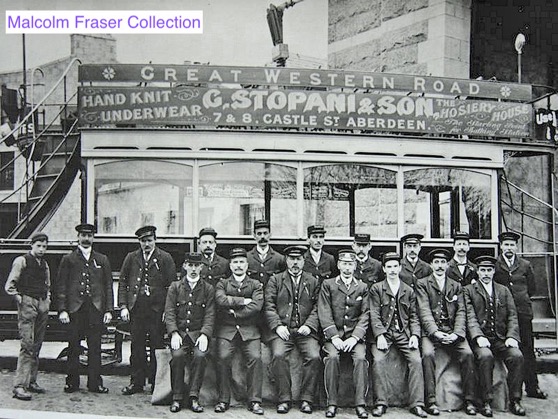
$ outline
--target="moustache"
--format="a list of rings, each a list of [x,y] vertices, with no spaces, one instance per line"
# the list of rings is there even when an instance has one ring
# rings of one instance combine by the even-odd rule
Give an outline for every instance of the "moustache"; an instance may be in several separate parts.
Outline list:
[[[265,238],[262,238],[258,240],[258,243],[266,243],[269,241]]]

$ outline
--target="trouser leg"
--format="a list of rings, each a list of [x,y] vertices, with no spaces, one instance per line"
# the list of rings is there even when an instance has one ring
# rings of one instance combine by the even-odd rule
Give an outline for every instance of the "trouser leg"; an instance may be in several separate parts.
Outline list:
[[[173,400],[181,401],[183,399],[184,389],[184,369],[186,361],[187,355],[187,351],[192,349],[184,346],[176,350],[171,350],[172,358],[170,362],[171,382],[172,393],[173,395]]]
[[[473,347],[473,351],[476,359],[478,376],[479,389],[482,400],[489,403],[493,400],[493,386],[492,379],[494,364],[494,357],[492,351],[488,348],[481,348],[475,343]]]
[[[495,355],[503,359],[508,372],[507,379],[510,400],[521,400],[522,395],[523,373],[524,360],[520,349],[514,348],[506,347],[503,341],[499,340],[500,341],[491,342],[491,347]]]
[[[163,348],[163,326],[161,322],[162,316],[162,312],[150,310],[148,322],[149,327],[148,329],[150,353],[149,361],[149,365],[146,365],[146,373],[149,383],[154,384],[155,380],[157,366],[156,361],[156,349]]]
[[[374,342],[372,345],[371,351],[373,359],[373,365],[372,370],[374,386],[374,404],[387,406],[387,384],[384,379],[387,366],[387,356],[392,348],[384,351],[378,349]]]
[[[463,340],[454,344],[454,345],[450,347],[453,352],[457,354],[457,358],[460,364],[460,368],[463,393],[463,400],[472,402],[475,400],[476,380],[474,361],[474,355],[467,341]]]
[[[338,388],[339,374],[340,356],[339,352],[331,342],[326,342],[324,345],[325,356],[324,361],[324,381],[328,405],[338,405]]]
[[[198,398],[199,394],[203,381],[207,361],[207,357],[208,351],[204,352],[200,351],[198,347],[194,347],[193,352],[190,369],[190,383],[189,396]]]
[[[321,368],[320,347],[319,342],[315,339],[311,337],[300,337],[298,347],[303,359],[303,363],[302,380],[300,394],[300,399],[312,403],[315,398]]]
[[[426,403],[429,405],[436,403],[436,388],[435,359],[436,347],[433,341],[427,337],[423,337],[421,341],[422,357],[422,365],[424,378],[425,396]]]
[[[33,304],[36,300],[24,295],[21,302],[18,307],[18,327],[21,340],[20,345],[20,349],[18,357],[16,373],[14,381],[14,387],[20,387],[27,388],[30,382],[31,374],[35,360],[35,356],[34,352],[35,348],[35,322],[38,314],[36,304]]]
[[[366,359],[366,348],[364,343],[357,343],[353,349],[351,354],[353,363],[353,380],[355,391],[355,395],[354,400],[355,406],[359,406],[367,404],[365,400],[368,389],[368,362]]]
[[[405,338],[401,337],[397,340],[397,347],[407,361],[409,376],[409,403],[410,407],[420,406],[424,406],[424,380],[422,362],[419,349],[410,349],[408,345],[408,340],[405,335]]]
[[[35,359],[32,365],[30,376],[30,383],[36,383],[37,379],[40,353],[44,339],[46,329],[48,321],[48,315],[50,300],[46,299],[43,299],[38,301],[37,317],[35,321],[34,340],[34,347],[33,351],[34,353]]]
[[[290,402],[292,398],[291,385],[290,365],[288,359],[288,357],[292,350],[293,346],[293,341],[285,341],[278,337],[271,340],[270,345],[272,353],[271,368],[273,376],[275,380],[276,388],[278,395],[278,402]]]
[[[230,403],[231,391],[232,367],[233,342],[225,339],[217,338],[216,341],[216,356],[217,362],[216,367],[218,398],[218,402]]]
[[[534,393],[538,388],[538,380],[536,366],[536,358],[534,348],[534,340],[532,330],[532,319],[528,317],[520,316],[518,318],[519,322],[520,340],[520,348],[524,358],[524,375],[523,380],[525,384],[525,388],[528,393]]]
[[[82,305],[76,312],[69,315],[70,319],[68,335],[68,352],[67,371],[66,384],[78,388],[80,383],[80,377],[79,372],[80,366],[79,357],[81,353],[81,339],[83,331],[87,326],[86,319],[87,318],[84,305]]]
[[[262,399],[263,371],[263,365],[261,357],[261,343],[260,339],[256,339],[243,342],[243,350],[246,361],[247,369],[247,374],[246,378],[247,382],[247,396],[249,402],[257,402],[261,403]]]
[[[88,380],[87,387],[90,389],[94,389],[102,385],[101,372],[101,337],[103,329],[103,315],[89,300],[88,315],[87,342],[88,350]]]
[[[130,364],[131,374],[131,385],[142,387],[145,385],[145,371],[147,363],[146,354],[146,347],[147,333],[146,329],[148,320],[144,313],[149,308],[139,304],[139,299],[130,315],[131,350]]]

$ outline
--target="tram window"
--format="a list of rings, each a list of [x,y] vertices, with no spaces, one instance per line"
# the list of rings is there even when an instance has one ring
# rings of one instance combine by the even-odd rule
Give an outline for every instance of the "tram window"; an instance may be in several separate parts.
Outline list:
[[[0,168],[4,169],[0,173],[0,190],[14,190],[14,161],[12,161],[14,158],[14,152],[0,152]]]
[[[191,222],[192,216],[192,167],[180,164],[161,161],[154,161],[129,160],[99,164],[95,169],[95,213],[100,234],[132,234],[140,225],[151,224],[157,226],[158,234],[183,234],[192,230]]]
[[[404,175],[404,201],[405,233],[419,233],[431,238],[451,238],[453,231],[468,231],[471,238],[482,239],[490,238],[491,232],[491,179],[489,175],[468,170],[444,168],[429,168],[406,171]]]
[[[328,236],[352,236],[356,232],[368,233],[375,237],[397,237],[397,207],[396,172],[376,167],[356,164],[336,164],[311,167],[304,169],[304,217],[305,227],[312,224],[320,224],[325,226]]]
[[[200,167],[200,193],[199,220],[200,226],[208,225],[216,229],[220,234],[229,235],[251,235],[254,220],[265,218],[270,220],[272,233],[276,236],[292,236],[296,234],[297,221],[296,190],[296,168],[271,163],[255,162],[224,162]]]

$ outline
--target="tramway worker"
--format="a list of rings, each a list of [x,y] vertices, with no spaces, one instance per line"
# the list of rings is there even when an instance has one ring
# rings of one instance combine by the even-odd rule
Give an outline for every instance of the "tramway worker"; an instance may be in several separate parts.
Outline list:
[[[130,384],[122,389],[122,395],[130,395],[144,391],[146,375],[153,391],[155,380],[156,366],[155,349],[163,347],[163,339],[164,327],[162,321],[168,287],[173,281],[177,279],[175,263],[171,255],[156,246],[156,226],[145,226],[138,229],[135,233],[139,241],[140,249],[129,253],[125,258],[121,269],[118,290],[118,304],[121,309],[121,317],[124,322],[130,322],[131,344],[131,356],[130,360],[131,374]],[[148,366],[146,355],[147,339],[149,335],[150,362]]]
[[[199,251],[203,254],[203,263],[200,277],[214,287],[220,279],[229,277],[231,273],[228,260],[216,253],[217,241],[216,243],[217,233],[212,227],[207,227],[201,229],[198,235],[198,240],[197,242]]]
[[[475,377],[473,353],[466,339],[466,312],[462,289],[459,283],[446,276],[447,263],[451,256],[449,251],[442,249],[436,249],[429,253],[430,262],[433,272],[430,276],[420,279],[417,283],[416,291],[418,308],[423,334],[421,342],[422,354],[422,361],[425,386],[426,412],[433,415],[440,415],[440,410],[436,403],[436,375],[435,354],[437,350],[446,350],[459,361],[461,369],[461,381],[465,406],[465,412],[469,415],[476,415],[476,408],[474,404],[475,394]]]
[[[493,416],[491,405],[493,397],[493,380],[494,357],[502,358],[508,371],[507,381],[510,401],[509,410],[516,415],[523,416],[527,413],[521,405],[523,368],[524,361],[523,356],[519,348],[519,329],[516,309],[511,292],[504,286],[493,281],[496,259],[490,256],[481,256],[475,260],[477,265],[478,281],[465,287],[464,292],[467,314],[467,323],[468,333],[478,366],[478,377],[481,397],[483,404],[479,412],[484,416],[489,417]]]
[[[79,368],[80,343],[83,335],[87,338],[88,356],[88,376],[87,387],[90,392],[101,393],[108,393],[108,388],[104,387],[101,375],[101,336],[104,329],[103,323],[108,324],[112,319],[111,311],[114,309],[112,272],[108,257],[92,249],[96,227],[90,224],[81,224],[76,227],[78,243],[77,249],[62,258],[59,268],[57,282],[57,301],[60,323],[69,324],[69,340],[66,385],[63,390],[67,393],[78,392],[80,383]]]
[[[498,258],[495,266],[494,281],[507,287],[511,292],[517,309],[520,338],[520,348],[524,357],[524,375],[523,379],[527,396],[540,399],[545,399],[549,396],[539,388],[536,370],[536,360],[534,350],[534,342],[532,326],[533,312],[531,300],[535,293],[536,289],[535,275],[531,263],[517,255],[518,248],[519,234],[512,232],[503,232],[499,237],[501,253]]]
[[[253,235],[256,241],[256,246],[247,253],[248,261],[248,272],[249,276],[260,281],[265,287],[271,275],[284,271],[286,268],[285,259],[283,255],[276,251],[269,245],[271,234],[270,223],[266,220],[255,220],[253,227]]]
[[[354,240],[352,247],[356,254],[356,263],[357,263],[354,276],[365,283],[369,289],[371,285],[384,279],[384,275],[381,262],[373,258],[370,254],[372,247],[369,234],[355,234]]]
[[[261,407],[262,395],[263,365],[262,366],[260,332],[258,324],[261,317],[264,300],[262,283],[247,276],[248,266],[247,251],[241,248],[233,248],[230,253],[230,267],[233,274],[228,278],[220,280],[216,287],[215,297],[217,313],[215,328],[216,345],[218,402],[215,407],[215,412],[223,414],[230,406],[232,370],[231,372],[233,352],[240,349],[246,361],[246,368],[247,396],[249,404],[249,410],[254,414],[263,415],[265,410]]]
[[[354,277],[354,273],[356,266],[356,255],[353,249],[345,249],[338,252],[338,268],[340,272],[339,276],[325,280],[322,284],[318,302],[318,316],[325,338],[323,349],[325,353],[324,364],[324,378],[328,405],[325,415],[329,418],[335,417],[337,412],[339,379],[340,375],[340,357],[344,355],[351,355],[353,363],[353,380],[355,392],[354,404],[356,413],[359,418],[367,418],[368,414],[365,408],[365,400],[368,384],[368,362],[366,358],[366,349],[365,338],[368,326],[368,286]]]
[[[319,327],[317,304],[320,287],[320,280],[303,271],[304,257],[307,250],[304,246],[290,246],[285,249],[287,270],[270,278],[265,290],[265,314],[268,324],[274,335],[269,344],[272,354],[271,366],[278,392],[277,413],[287,413],[290,409],[292,401],[291,379],[289,361],[289,355],[294,347],[297,347],[303,359],[301,391],[300,396],[301,403],[300,410],[304,413],[312,414],[312,404],[315,398],[316,389],[320,372],[320,347],[317,334]]]
[[[448,262],[448,266],[446,274],[448,278],[460,283],[463,287],[478,279],[476,265],[468,259],[468,255],[470,248],[470,237],[468,233],[459,231],[454,233],[453,242],[454,255],[452,259]]]
[[[408,368],[408,381],[410,410],[414,415],[425,418],[427,414],[424,410],[424,386],[423,373],[419,348],[419,339],[421,331],[416,304],[416,296],[414,290],[408,285],[399,279],[399,275],[401,270],[400,257],[397,253],[390,252],[383,255],[383,269],[386,277],[384,281],[374,284],[370,289],[370,324],[374,341],[372,345],[373,364],[374,398],[375,407],[372,412],[373,416],[380,417],[386,412],[388,405],[386,376],[385,371],[390,369],[387,359],[388,352],[394,347],[400,352],[407,362]]]
[[[39,355],[42,345],[48,320],[48,315],[51,291],[50,268],[44,257],[48,246],[48,235],[39,232],[32,235],[30,241],[31,250],[26,254],[15,258],[9,275],[5,285],[5,290],[8,295],[13,296],[17,304],[18,312],[18,330],[21,339],[16,371],[14,380],[13,397],[22,400],[30,400],[33,393],[44,393],[45,389],[37,383],[37,377],[39,361]]]
[[[185,273],[180,280],[171,283],[167,294],[165,309],[165,320],[167,331],[171,339],[171,345],[172,359],[170,363],[173,401],[169,410],[174,413],[180,411],[183,405],[185,366],[189,368],[189,405],[191,410],[196,413],[203,412],[204,408],[199,404],[199,393],[203,381],[208,350],[209,340],[212,336],[215,318],[215,291],[213,286],[200,277],[204,264],[202,253],[188,253],[183,266]]]
[[[304,256],[304,271],[309,273],[319,280],[320,284],[325,279],[337,276],[337,267],[334,256],[323,250],[326,231],[323,225],[312,225],[307,228],[307,232],[309,247]]]
[[[424,236],[417,234],[407,234],[401,238],[403,248],[404,256],[401,262],[401,271],[399,275],[400,279],[412,288],[415,289],[417,281],[420,279],[430,275],[432,270],[429,264],[418,257],[421,249],[421,241]]]

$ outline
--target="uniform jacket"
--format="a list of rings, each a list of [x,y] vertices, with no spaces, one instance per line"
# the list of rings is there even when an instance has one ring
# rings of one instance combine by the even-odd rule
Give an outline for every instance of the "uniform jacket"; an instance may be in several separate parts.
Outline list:
[[[432,270],[429,264],[419,258],[414,268],[405,256],[401,261],[401,271],[399,275],[400,279],[415,290],[416,282],[420,279],[432,274]]]
[[[232,274],[230,270],[230,265],[228,260],[214,253],[213,259],[211,263],[209,263],[209,259],[204,256],[202,260],[203,260],[203,265],[202,270],[200,276],[204,280],[213,286],[217,284],[220,279],[227,278]]]
[[[281,254],[277,252],[270,246],[266,258],[262,261],[257,251],[256,245],[253,249],[247,252],[247,256],[249,265],[248,271],[248,275],[252,278],[259,280],[262,284],[266,285],[271,275],[284,271],[286,267],[285,257]]]
[[[511,292],[513,296],[518,314],[518,315],[533,319],[533,313],[532,309],[531,298],[536,292],[536,285],[534,272],[530,262],[516,255],[514,262],[510,269],[507,264],[502,255],[500,255],[497,260],[495,267],[494,281],[507,287]]]
[[[163,250],[155,247],[147,268],[148,272],[148,280],[151,291],[150,302],[151,300],[153,310],[162,312],[164,310],[167,291],[170,284],[176,280],[176,267],[173,259],[171,255]],[[141,249],[128,253],[124,261],[121,269],[118,290],[118,305],[132,310],[136,301],[139,291],[144,265],[144,261]]]
[[[397,299],[393,294],[387,280],[374,284],[370,289],[370,323],[374,340],[381,334],[385,334],[388,330],[394,315],[395,308],[394,304],[398,304],[398,308],[400,315],[400,321],[405,333],[409,338],[413,335],[420,337],[421,331],[416,302],[416,295],[413,289],[405,283],[401,281]]]
[[[381,262],[369,256],[364,263],[361,263],[357,257],[357,266],[353,275],[358,279],[362,281],[370,288],[371,285],[384,279],[385,278]]]
[[[59,267],[56,285],[56,303],[59,312],[66,311],[70,313],[74,313],[79,309],[86,298],[86,279],[89,278],[91,300],[95,307],[102,313],[113,310],[114,306],[112,273],[109,260],[106,256],[92,249],[89,261],[86,260],[80,250],[76,249],[71,253],[63,256]]]
[[[258,339],[260,338],[260,332],[258,326],[258,322],[262,315],[262,308],[264,303],[263,288],[263,284],[256,280],[246,276],[239,289],[238,283],[231,274],[230,277],[219,281],[216,287],[215,297],[217,312],[216,325],[214,335],[217,337],[232,340],[238,331],[243,341]],[[252,302],[246,306],[242,304],[244,298],[251,298]]]
[[[324,280],[335,276],[338,274],[337,267],[334,256],[322,250],[318,264],[314,260],[311,255],[310,251],[307,251],[304,256],[305,261],[304,265],[303,270],[318,279],[320,283]]]
[[[368,286],[354,277],[348,290],[339,276],[325,280],[322,284],[318,302],[318,313],[319,321],[325,336],[326,340],[331,340],[334,336],[338,336],[344,340],[352,336],[356,337],[360,341],[364,340],[368,327],[368,318],[369,314],[368,299]]]
[[[440,290],[433,274],[428,277],[421,279],[417,282],[416,292],[419,316],[422,328],[423,334],[430,337],[437,331],[441,325],[442,305],[445,302],[447,309],[450,327],[454,333],[462,339],[466,339],[466,312],[462,288],[459,283],[447,277],[444,289]]]
[[[480,282],[476,282],[465,287],[464,293],[467,315],[467,328],[470,339],[475,339],[480,336],[485,336],[490,330],[490,299],[483,286]],[[494,303],[494,326],[497,337],[504,340],[510,337],[520,341],[518,321],[517,313],[511,292],[504,286],[493,282]]]
[[[271,277],[265,289],[265,315],[270,329],[273,331],[279,326],[284,325],[289,328],[293,311],[293,296],[295,291],[293,282],[287,270]],[[299,299],[300,326],[305,325],[309,327],[316,338],[319,326],[317,306],[320,288],[320,283],[318,279],[306,272],[303,272],[300,279],[299,290],[300,288]]]
[[[451,279],[459,283],[463,286],[469,285],[473,280],[478,280],[477,267],[473,262],[467,261],[467,265],[466,263],[463,274],[461,274],[457,261],[455,259],[451,259],[448,263],[448,267],[446,271],[446,276]]]
[[[184,340],[187,335],[194,344],[200,334],[206,335],[209,339],[213,334],[213,330],[215,319],[215,291],[213,286],[201,279],[192,291],[185,276],[181,280],[172,282],[168,290],[165,307],[165,320],[167,331],[171,336],[176,330]]]

